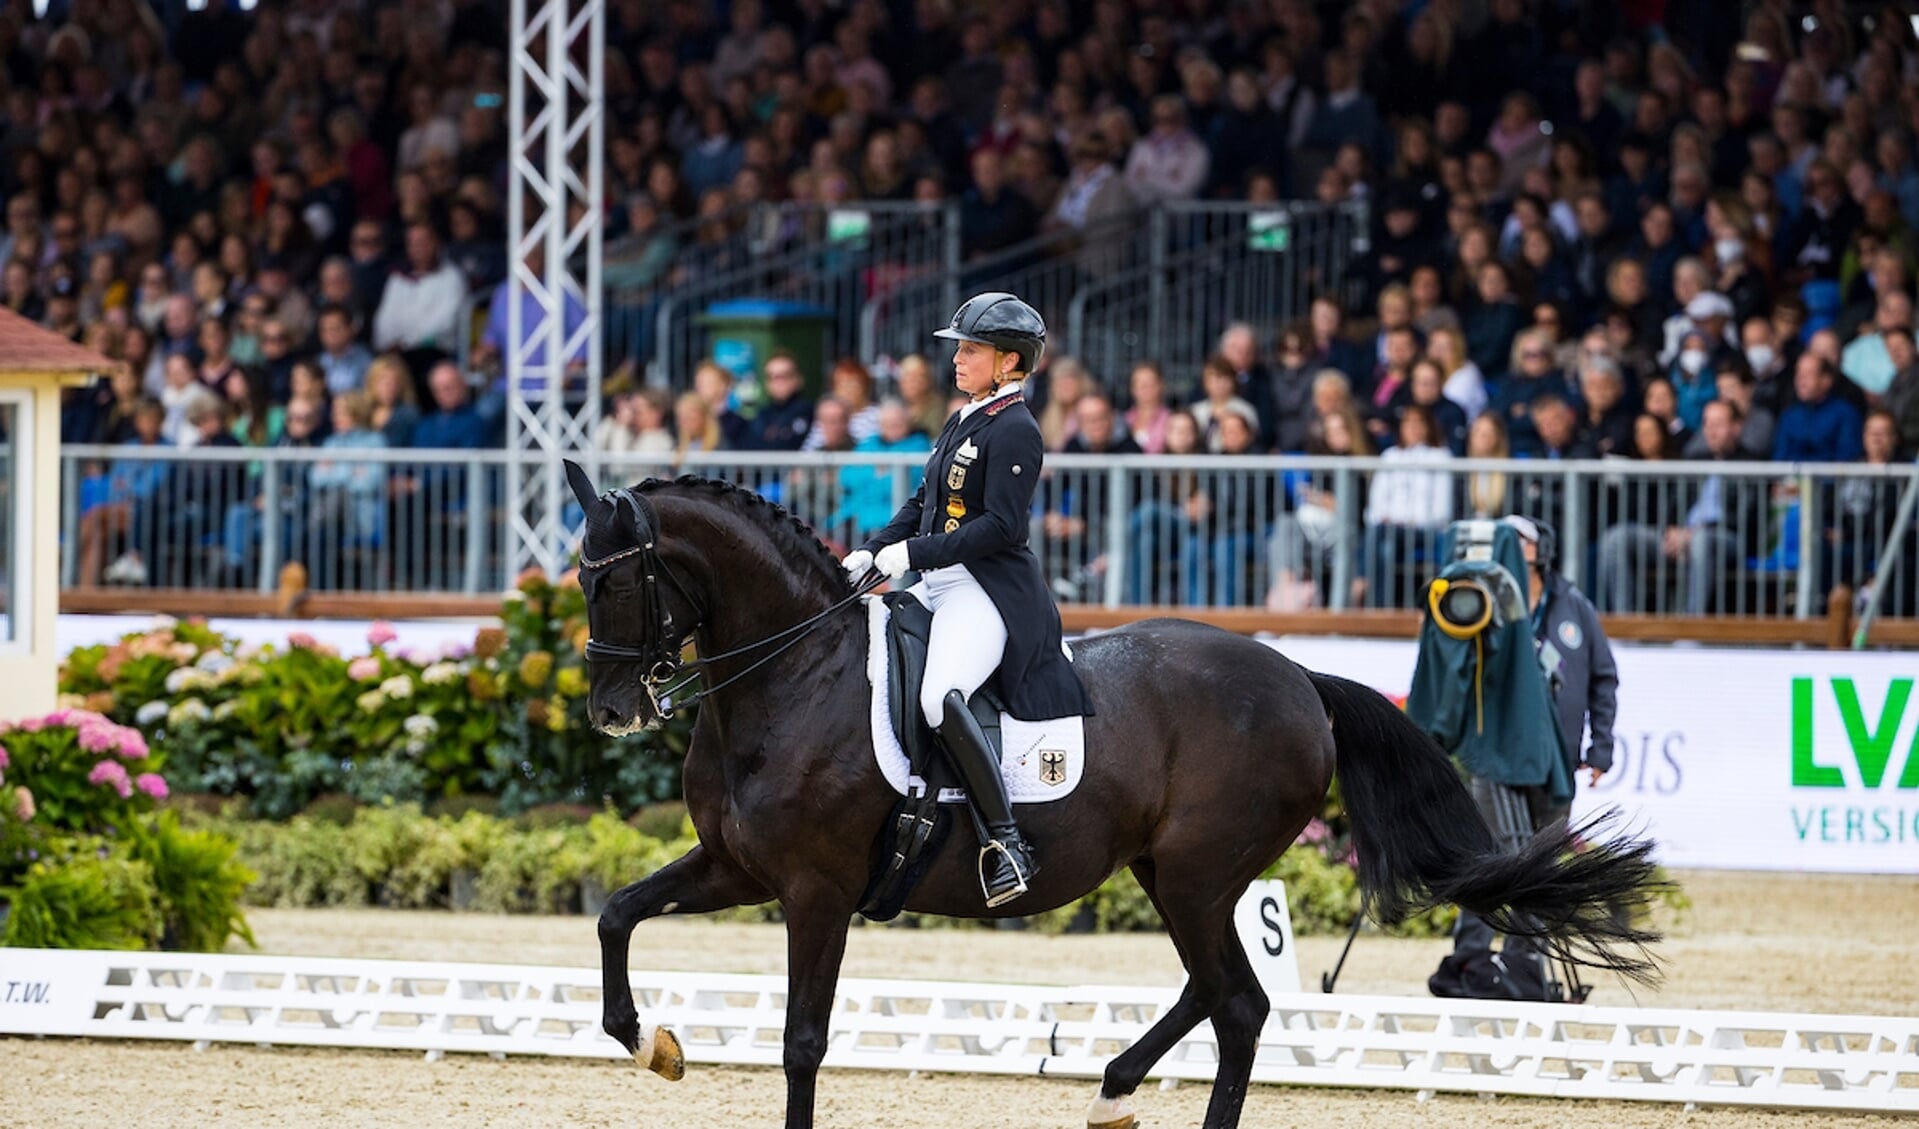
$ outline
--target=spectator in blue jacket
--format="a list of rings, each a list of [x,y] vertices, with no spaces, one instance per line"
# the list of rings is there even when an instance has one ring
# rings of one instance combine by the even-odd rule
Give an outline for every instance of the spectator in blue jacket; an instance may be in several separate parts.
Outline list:
[[[1779,461],[1833,462],[1858,461],[1862,456],[1863,421],[1856,407],[1832,394],[1839,373],[1830,360],[1808,351],[1800,356],[1794,373],[1794,387],[1798,400],[1781,413],[1775,434],[1773,458]]]
[[[839,469],[840,498],[838,507],[826,524],[837,533],[844,525],[850,532],[848,543],[856,544],[883,526],[897,509],[898,502],[893,489],[896,468],[890,465],[848,465]],[[932,448],[931,439],[912,428],[911,417],[903,402],[888,398],[879,404],[879,432],[855,444],[857,452],[929,452]],[[905,486],[908,495],[918,489],[924,474],[923,467],[911,467]]]

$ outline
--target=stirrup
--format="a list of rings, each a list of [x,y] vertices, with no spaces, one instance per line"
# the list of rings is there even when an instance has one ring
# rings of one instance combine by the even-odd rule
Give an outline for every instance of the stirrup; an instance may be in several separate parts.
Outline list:
[[[998,839],[989,839],[980,849],[978,859],[978,869],[982,890],[987,908],[995,908],[1019,897],[1028,891],[1027,875],[1020,865],[1018,858]],[[1015,880],[1015,885],[995,895],[987,886],[987,867],[989,855],[997,852],[1004,859]]]

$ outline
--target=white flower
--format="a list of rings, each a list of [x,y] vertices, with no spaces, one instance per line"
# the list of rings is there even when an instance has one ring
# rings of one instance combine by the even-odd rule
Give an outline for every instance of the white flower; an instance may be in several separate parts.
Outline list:
[[[261,644],[254,642],[247,642],[240,645],[236,650],[234,656],[236,660],[242,663],[249,663],[253,662],[262,656],[266,650]]]
[[[212,716],[215,721],[224,721],[237,713],[240,707],[240,703],[236,698],[221,703],[213,708]]]
[[[422,714],[415,714],[406,718],[402,726],[409,736],[422,739],[431,737],[438,733],[439,727],[437,720],[430,715]]]
[[[177,626],[179,621],[174,617],[166,614],[157,614],[153,618],[150,630],[164,630]]]
[[[358,696],[355,703],[361,711],[367,713],[376,713],[387,703],[387,696],[378,689],[365,692]]]
[[[459,664],[442,660],[429,666],[422,671],[421,680],[425,685],[446,685],[461,681],[465,676]]]
[[[183,700],[172,707],[168,712],[167,718],[170,725],[179,726],[187,726],[208,719],[211,715],[207,706],[200,699],[191,697]]]
[[[169,707],[167,702],[156,699],[141,705],[136,712],[135,719],[136,725],[144,727],[157,723],[168,716]]]
[[[218,684],[218,679],[202,670],[192,667],[180,667],[170,672],[165,679],[165,688],[170,693],[177,694],[209,688]]]
[[[210,650],[201,655],[194,665],[200,670],[214,676],[218,676],[235,665],[233,658],[220,651]]]
[[[413,695],[414,690],[411,680],[403,674],[393,676],[380,683],[379,690],[391,698],[397,700],[403,700],[409,698]]]
[[[423,739],[411,738],[404,743],[404,749],[407,754],[416,758],[425,754],[428,749],[428,745]]]

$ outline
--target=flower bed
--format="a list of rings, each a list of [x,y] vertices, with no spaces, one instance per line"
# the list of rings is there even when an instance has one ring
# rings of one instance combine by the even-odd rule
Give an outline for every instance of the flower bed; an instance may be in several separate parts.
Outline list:
[[[255,877],[235,860],[236,842],[210,831],[182,829],[176,814],[155,809],[170,794],[159,760],[141,733],[92,711],[61,709],[47,716],[0,726],[0,904],[6,909],[0,944],[31,947],[221,949],[232,935],[252,940],[240,911],[240,894]]]
[[[326,793],[342,793],[366,804],[420,802],[446,797],[491,796],[509,813],[552,802],[610,804],[624,811],[678,795],[678,772],[692,723],[685,718],[659,731],[609,739],[586,723],[585,602],[571,573],[556,584],[530,570],[503,603],[500,628],[481,629],[472,643],[423,654],[395,649],[392,628],[375,623],[370,634],[371,654],[350,661],[306,635],[294,633],[283,647],[243,646],[196,623],[163,622],[149,631],[71,653],[61,673],[62,700],[95,709],[139,730],[166,753],[172,780],[183,791],[245,798],[251,815],[287,819]]]

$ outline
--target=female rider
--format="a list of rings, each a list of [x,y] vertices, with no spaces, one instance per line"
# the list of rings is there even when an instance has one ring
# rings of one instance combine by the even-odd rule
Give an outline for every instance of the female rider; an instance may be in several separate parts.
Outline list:
[[[997,758],[965,703],[998,669],[999,687],[1008,712],[1018,719],[1036,721],[1092,713],[1085,691],[1065,657],[1060,618],[1028,542],[1029,512],[1044,460],[1041,434],[1020,389],[1043,353],[1046,327],[1036,310],[1009,293],[991,292],[969,298],[935,336],[956,341],[954,380],[971,401],[949,418],[934,447],[922,486],[885,527],[842,562],[855,579],[873,566],[894,580],[915,569],[923,579],[908,592],[933,612],[926,671],[920,695],[921,712],[952,758],[986,826],[980,859],[986,904],[996,907],[1023,894],[1038,868],[1015,823]]]

